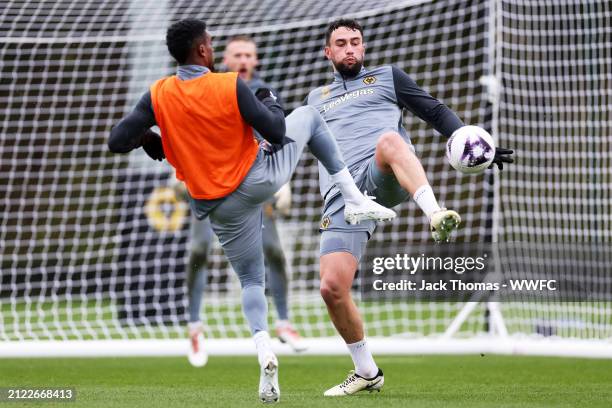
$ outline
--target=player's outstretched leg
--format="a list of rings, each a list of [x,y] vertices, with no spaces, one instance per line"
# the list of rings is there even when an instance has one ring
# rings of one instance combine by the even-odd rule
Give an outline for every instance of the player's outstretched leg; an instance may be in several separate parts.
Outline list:
[[[331,132],[317,110],[309,106],[303,106],[293,111],[286,119],[287,130],[286,132],[287,138],[290,142],[277,152],[275,154],[290,166],[289,171],[282,172],[288,178],[279,183],[279,187],[289,180],[307,143],[313,154],[325,168],[330,175],[332,181],[339,189],[345,202],[345,219],[353,225],[369,219],[380,221],[391,220],[396,216],[395,212],[377,203],[359,191],[343,160],[338,146]]]
[[[436,242],[448,241],[453,231],[458,228],[462,218],[454,211],[440,207],[429,183],[422,165],[407,142],[396,132],[388,132],[381,135],[377,143],[375,157],[377,167],[383,172],[393,173],[401,186],[412,195],[415,201],[429,219],[432,236]]]

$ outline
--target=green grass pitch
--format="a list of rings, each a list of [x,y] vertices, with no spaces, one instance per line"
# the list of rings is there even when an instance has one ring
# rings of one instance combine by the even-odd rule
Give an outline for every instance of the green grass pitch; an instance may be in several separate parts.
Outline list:
[[[382,392],[343,398],[325,398],[321,395],[326,388],[342,380],[350,367],[350,357],[280,356],[281,407],[413,407],[471,407],[552,407],[557,408],[612,407],[612,361],[608,360],[491,356],[381,356],[376,359],[385,373],[386,384]],[[211,357],[206,367],[197,369],[189,366],[185,358],[15,359],[0,359],[0,387],[76,387],[77,402],[0,403],[8,407],[26,406],[41,407],[164,407],[262,407],[257,397],[258,371],[255,357]]]

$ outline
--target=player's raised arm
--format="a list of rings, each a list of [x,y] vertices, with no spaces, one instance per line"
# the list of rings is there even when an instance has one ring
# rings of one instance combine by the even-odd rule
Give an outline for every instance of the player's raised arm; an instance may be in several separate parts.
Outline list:
[[[397,101],[400,107],[408,109],[420,118],[428,123],[446,137],[450,137],[454,131],[465,125],[461,120],[451,109],[417,85],[413,79],[402,70],[396,67],[392,67],[393,80]]]
[[[276,144],[281,143],[285,135],[286,128],[283,109],[272,92],[266,88],[260,88],[254,95],[245,82],[238,77],[236,91],[239,110],[242,118],[260,134],[265,139],[269,142]]]
[[[114,153],[126,153],[137,148],[142,146],[147,154],[152,158],[156,160],[163,160],[165,156],[163,150],[161,138],[158,134],[149,129],[156,124],[152,105],[150,92],[146,92],[141,98],[131,112],[117,123],[112,129],[108,142],[109,150]]]
[[[427,122],[439,132],[448,138],[458,129],[465,125],[453,111],[444,104],[419,87],[412,78],[403,71],[396,67],[392,67],[393,79],[398,105],[403,108],[406,108],[423,120]],[[499,147],[495,151],[495,156],[493,162],[490,167],[496,164],[501,171],[503,168],[503,163],[513,163],[513,150]]]

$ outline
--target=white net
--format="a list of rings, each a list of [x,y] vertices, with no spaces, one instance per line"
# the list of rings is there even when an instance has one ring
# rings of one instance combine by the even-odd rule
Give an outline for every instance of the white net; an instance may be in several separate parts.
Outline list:
[[[501,207],[499,227],[500,240],[522,242],[588,243],[594,249],[596,244],[611,241],[612,137],[612,4],[608,1],[563,1],[538,2],[522,1],[500,1],[498,13],[497,74],[503,89],[499,103],[499,134],[504,143],[518,150],[518,162],[507,168],[499,179]],[[506,322],[515,332],[548,334],[569,337],[612,338],[612,307],[610,303],[590,301],[577,303],[539,302],[502,306]],[[609,265],[610,255],[609,250],[594,257],[589,250],[574,258],[590,269],[599,262]],[[575,273],[576,285],[584,287],[590,284]],[[599,276],[600,285],[610,279],[609,270]],[[555,268],[549,267],[549,276],[563,269],[564,264]],[[523,256],[535,258],[543,254],[533,251]],[[548,265],[554,265],[555,259],[548,258]]]
[[[520,161],[504,170],[497,184],[490,172],[483,176],[459,176],[444,160],[444,139],[409,113],[404,122],[441,203],[460,212],[465,222],[458,240],[610,240],[610,67],[611,19],[609,2],[545,2],[535,6],[519,1],[299,1],[222,2],[202,1],[12,1],[0,10],[2,123],[0,137],[1,243],[0,340],[183,338],[187,301],[184,282],[188,234],[187,223],[176,225],[177,231],[158,232],[144,211],[154,192],[174,181],[168,167],[151,162],[139,151],[123,156],[109,154],[105,145],[110,129],[155,79],[174,72],[163,41],[167,24],[185,17],[201,17],[208,22],[218,58],[229,35],[249,34],[257,41],[261,76],[281,93],[288,112],[300,105],[309,91],[330,81],[332,71],[322,52],[325,26],[331,19],[347,15],[359,18],[365,30],[367,67],[393,63],[407,72],[422,86],[453,109],[465,122],[491,129],[502,145],[516,148]],[[330,336],[335,333],[318,292],[318,228],[321,204],[315,160],[306,153],[292,179],[294,205],[289,217],[277,221],[290,267],[290,318],[306,337]],[[464,304],[453,302],[364,302],[360,304],[370,337],[400,335],[420,337],[442,333]],[[202,314],[208,338],[248,337],[241,310],[238,282],[217,244],[212,255]],[[430,239],[426,220],[411,201],[398,206],[399,219],[377,230],[373,239],[380,242],[420,242]],[[553,314],[569,314],[576,306],[539,304],[508,307],[511,332],[537,334],[540,319],[569,321]],[[595,303],[581,319],[597,319],[599,328],[584,332],[572,328],[558,334],[581,337],[609,338],[610,307]],[[485,306],[480,306],[461,327],[461,335],[474,335],[488,330]],[[173,204],[160,205],[164,214],[175,211]],[[496,79],[500,81],[500,99],[494,99]]]

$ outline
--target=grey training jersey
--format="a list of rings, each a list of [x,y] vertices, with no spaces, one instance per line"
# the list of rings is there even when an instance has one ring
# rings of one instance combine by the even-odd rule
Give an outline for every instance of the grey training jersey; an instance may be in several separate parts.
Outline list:
[[[363,67],[357,76],[345,79],[339,72],[334,72],[334,81],[329,85],[318,88],[310,92],[307,98],[307,104],[316,108],[320,113],[335,137],[349,170],[354,177],[366,169],[369,159],[374,156],[377,141],[380,135],[388,131],[396,131],[410,144],[410,139],[402,124],[402,109],[406,108],[430,124],[441,133],[448,137],[464,123],[447,107],[418,86],[409,76],[400,69],[388,65],[369,70]],[[330,198],[338,193],[336,188],[328,195],[333,186],[326,170],[319,163],[320,189],[323,197]]]

